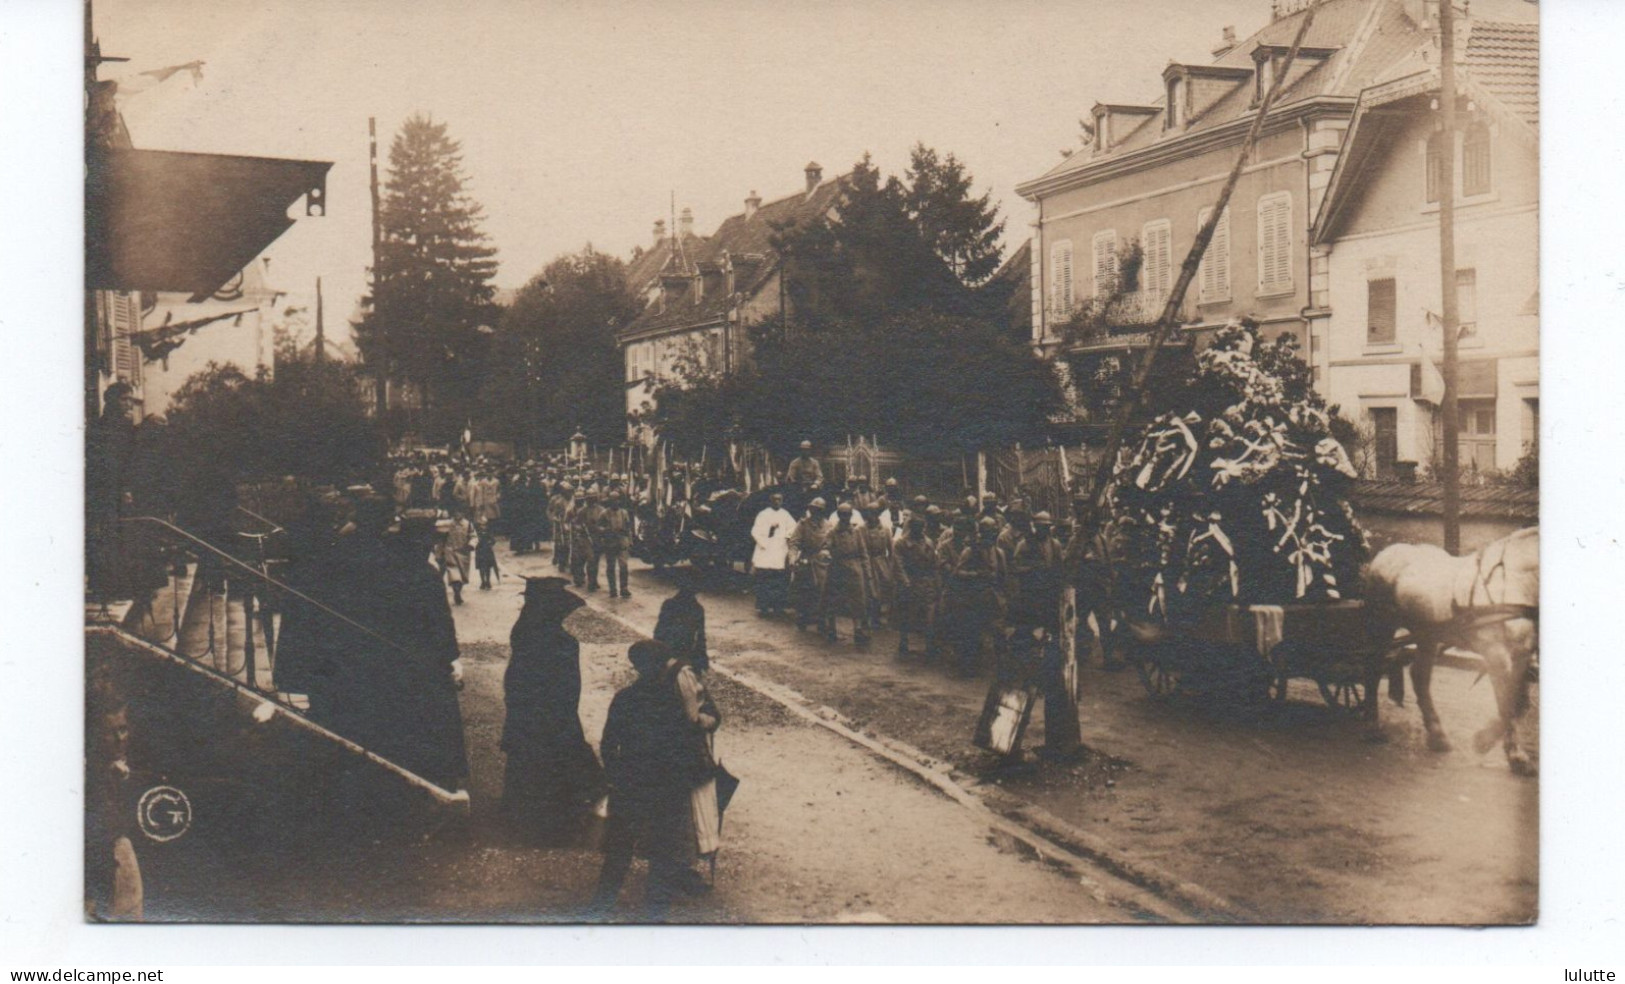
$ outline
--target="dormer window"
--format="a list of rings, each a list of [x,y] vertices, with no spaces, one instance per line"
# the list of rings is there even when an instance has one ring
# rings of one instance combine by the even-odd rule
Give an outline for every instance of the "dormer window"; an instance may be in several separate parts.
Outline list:
[[[1183,126],[1186,121],[1186,103],[1187,81],[1183,75],[1175,74],[1166,79],[1165,129],[1173,129]]]
[[[1110,114],[1102,109],[1097,109],[1094,115],[1093,149],[1095,153],[1102,153],[1110,147]]]

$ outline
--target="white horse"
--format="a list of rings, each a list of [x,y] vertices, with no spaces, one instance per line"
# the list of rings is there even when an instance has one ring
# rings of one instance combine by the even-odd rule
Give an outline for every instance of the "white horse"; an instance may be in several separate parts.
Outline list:
[[[1380,551],[1367,571],[1367,596],[1376,616],[1409,630],[1417,642],[1417,655],[1411,666],[1411,675],[1431,750],[1448,751],[1450,747],[1431,697],[1430,682],[1434,662],[1445,645],[1479,655],[1493,684],[1499,712],[1497,719],[1476,733],[1474,747],[1481,755],[1501,738],[1510,768],[1519,775],[1533,775],[1535,769],[1518,738],[1518,721],[1528,707],[1528,672],[1538,646],[1539,528],[1528,528],[1495,541],[1467,556],[1455,557],[1432,545],[1397,544]],[[1391,697],[1402,702],[1402,680],[1396,672],[1390,687]]]

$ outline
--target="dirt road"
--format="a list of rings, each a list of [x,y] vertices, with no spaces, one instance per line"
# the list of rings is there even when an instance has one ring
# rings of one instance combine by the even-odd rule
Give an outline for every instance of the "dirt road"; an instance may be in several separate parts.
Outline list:
[[[1427,751],[1414,704],[1399,708],[1383,699],[1380,735],[1326,707],[1312,683],[1295,681],[1287,706],[1264,717],[1190,699],[1166,704],[1150,701],[1133,671],[1085,670],[1082,721],[1090,757],[1080,765],[1001,774],[968,740],[986,690],[986,680],[957,680],[942,669],[894,657],[895,636],[882,631],[868,648],[828,643],[783,621],[757,618],[742,578],[718,576],[703,594],[713,654],[719,665],[788,687],[812,703],[836,709],[859,731],[897,740],[951,766],[958,781],[998,803],[1037,806],[1038,826],[1057,821],[1105,845],[1124,863],[1194,886],[1230,902],[1229,908],[1193,915],[1269,922],[1522,924],[1536,918],[1538,897],[1538,781],[1512,776],[1498,750],[1482,757],[1471,752],[1470,734],[1494,712],[1490,685],[1463,671],[1441,670],[1435,677],[1436,702],[1458,750],[1442,755]],[[646,631],[670,590],[661,575],[635,572],[633,599],[588,595],[594,606]],[[1041,711],[1027,740],[1030,747],[1042,743]],[[1531,715],[1529,734],[1538,735],[1538,711]]]

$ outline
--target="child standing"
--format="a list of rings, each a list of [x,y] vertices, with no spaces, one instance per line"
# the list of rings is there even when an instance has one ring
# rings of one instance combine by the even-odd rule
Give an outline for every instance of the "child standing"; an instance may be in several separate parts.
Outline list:
[[[495,553],[495,539],[489,534],[488,523],[482,521],[477,527],[477,539],[475,549],[475,562],[480,578],[480,590],[490,590],[493,573],[500,581],[500,572]]]

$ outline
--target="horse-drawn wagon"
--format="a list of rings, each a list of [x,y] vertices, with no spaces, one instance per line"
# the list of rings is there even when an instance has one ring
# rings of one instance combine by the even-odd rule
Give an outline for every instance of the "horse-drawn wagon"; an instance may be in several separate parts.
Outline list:
[[[1396,639],[1392,625],[1374,618],[1363,600],[1267,605],[1227,604],[1206,609],[1187,619],[1170,623],[1127,620],[1120,635],[1150,696],[1164,700],[1189,691],[1254,701],[1285,700],[1290,679],[1312,679],[1328,706],[1377,721],[1377,685],[1402,656],[1403,639]]]

